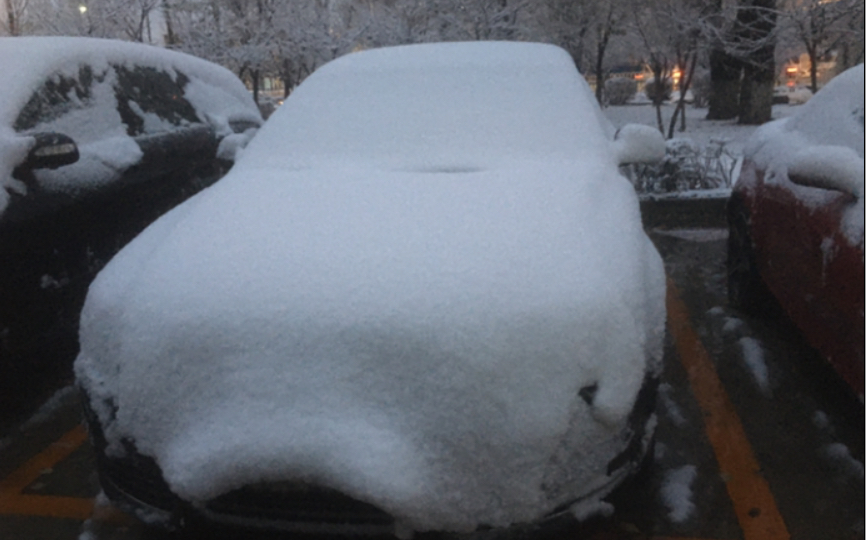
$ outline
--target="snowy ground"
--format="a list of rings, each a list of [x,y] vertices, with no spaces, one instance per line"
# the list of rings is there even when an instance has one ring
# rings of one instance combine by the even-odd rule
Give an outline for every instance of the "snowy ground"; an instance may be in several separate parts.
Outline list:
[[[726,148],[736,155],[741,154],[745,142],[758,126],[738,125],[736,120],[714,121],[706,120],[707,108],[686,107],[686,132],[679,132],[679,125],[675,134],[676,138],[687,137],[698,143],[704,145],[714,140],[723,139],[727,141]],[[612,106],[603,109],[606,116],[617,128],[628,123],[637,123],[656,126],[656,112],[654,107],[648,104]],[[773,106],[773,119],[780,119],[792,115],[797,109],[797,105],[782,104]],[[667,104],[662,107],[662,115],[666,130],[675,107],[673,104]]]

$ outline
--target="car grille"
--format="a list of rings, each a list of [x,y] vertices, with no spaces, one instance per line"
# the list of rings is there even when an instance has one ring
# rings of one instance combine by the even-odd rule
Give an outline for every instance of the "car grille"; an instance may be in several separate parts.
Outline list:
[[[207,512],[223,516],[236,516],[241,518],[277,522],[389,526],[393,525],[393,517],[372,505],[352,498],[335,490],[300,482],[277,482],[249,486],[230,492],[211,501],[206,506]]]

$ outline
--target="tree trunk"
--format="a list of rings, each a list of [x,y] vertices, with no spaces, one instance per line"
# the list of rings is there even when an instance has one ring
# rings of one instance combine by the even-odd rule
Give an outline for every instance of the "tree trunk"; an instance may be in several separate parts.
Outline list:
[[[721,50],[713,50],[710,54],[710,72],[711,86],[709,94],[707,120],[724,120],[736,118],[739,112],[739,98],[741,82],[741,64],[737,59]]]
[[[680,123],[680,131],[685,133],[686,127],[686,95],[690,88],[697,62],[697,53],[683,55],[681,69],[685,70],[682,76],[680,86],[679,97],[676,108],[670,122],[667,139],[673,138],[678,115]]]
[[[14,7],[11,0],[6,0],[5,3],[6,7],[7,23],[9,34],[11,36],[18,36],[18,26],[15,14]]]
[[[607,18],[602,28],[598,29],[595,72],[596,72],[596,99],[600,105],[604,105],[604,85],[606,77],[604,71],[604,59],[607,46],[613,30],[613,7],[609,7]]]
[[[772,119],[772,108],[774,77],[774,70],[749,64],[745,66],[740,98],[740,111],[738,123],[753,125],[762,124]]]
[[[253,96],[255,103],[259,104],[260,79],[260,71],[257,69],[250,69],[250,73],[252,81],[253,92]]]
[[[737,21],[740,25],[739,36],[752,47],[750,52],[744,61],[743,77],[740,96],[740,109],[738,123],[743,124],[759,124],[769,121],[772,116],[772,97],[775,80],[775,51],[776,43],[773,37],[776,25],[776,0],[749,0],[748,6],[741,9]]]
[[[596,79],[596,98],[600,106],[604,106],[604,90],[605,76],[603,66],[603,61],[606,45],[607,44],[600,41],[597,47],[597,53],[595,69]]]
[[[165,44],[170,47],[173,45],[177,44],[177,39],[173,30],[173,25],[171,7],[169,4],[169,0],[162,0],[162,9],[166,27]]]
[[[808,48],[808,54],[810,61],[810,88],[813,94],[818,91],[817,84],[817,63],[818,61],[816,48]]]

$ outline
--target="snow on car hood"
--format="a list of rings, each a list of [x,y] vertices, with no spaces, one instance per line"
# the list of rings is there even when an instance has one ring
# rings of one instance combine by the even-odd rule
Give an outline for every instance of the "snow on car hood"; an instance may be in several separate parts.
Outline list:
[[[196,57],[158,47],[116,40],[76,37],[16,37],[12,38],[0,38],[0,73],[14,73],[15,77],[4,77],[0,82],[0,95],[4,96],[0,108],[0,124],[10,126],[15,121],[15,117],[33,93],[50,74],[61,73],[76,77],[81,64],[88,64],[95,67],[106,67],[111,63],[130,66],[150,66],[170,73],[177,69],[182,70],[197,83],[204,83],[208,89],[219,88],[225,115],[235,112],[248,116],[253,108],[249,94],[237,78],[227,69]],[[213,103],[215,95],[203,95],[209,91],[195,86],[185,96],[196,109],[206,101]]]
[[[651,357],[658,361],[663,327],[663,279],[660,259],[641,231],[631,185],[614,177],[581,185],[564,170],[514,170],[543,177],[531,184],[504,174],[420,176],[354,174],[322,192],[311,175],[271,175],[225,183],[162,219],[118,255],[93,283],[82,317],[81,352],[75,370],[96,404],[110,396],[118,408],[113,418],[103,412],[109,441],[130,437],[142,453],[156,457],[173,491],[197,502],[249,483],[297,478],[318,482],[380,506],[417,529],[472,529],[480,524],[503,525],[536,519],[604,476],[606,463],[621,449],[621,432]],[[580,388],[599,385],[593,408],[578,397]]]
[[[121,438],[130,438],[141,453],[155,457],[173,491],[197,504],[241,486],[259,482],[298,479],[319,483],[378,506],[414,530],[464,530],[531,521],[609,482],[607,463],[623,449],[627,418],[646,372],[659,369],[664,328],[664,276],[660,257],[642,231],[636,194],[607,157],[533,160],[502,157],[497,164],[470,170],[415,169],[416,161],[351,162],[296,168],[262,163],[255,155],[284,151],[294,118],[279,111],[269,122],[271,138],[256,137],[238,165],[222,180],[159,219],[108,263],[91,287],[81,320],[81,349],[75,372],[105,427],[110,452],[122,452]],[[578,394],[581,388],[598,387],[591,407]]]

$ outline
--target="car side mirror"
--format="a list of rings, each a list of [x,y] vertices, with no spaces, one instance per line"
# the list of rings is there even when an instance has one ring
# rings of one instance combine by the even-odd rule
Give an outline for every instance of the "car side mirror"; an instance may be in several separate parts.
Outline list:
[[[646,125],[634,124],[627,124],[617,131],[614,138],[614,149],[619,166],[639,163],[655,163],[661,161],[665,155],[665,142],[660,132],[655,128]]]
[[[864,159],[850,148],[841,146],[813,146],[799,151],[790,160],[788,166],[788,175],[792,182],[804,186],[839,191],[852,196],[859,201],[864,197]]]
[[[28,169],[54,169],[77,162],[79,158],[79,152],[76,143],[69,136],[59,133],[37,133],[30,136],[35,139],[24,165]]]

